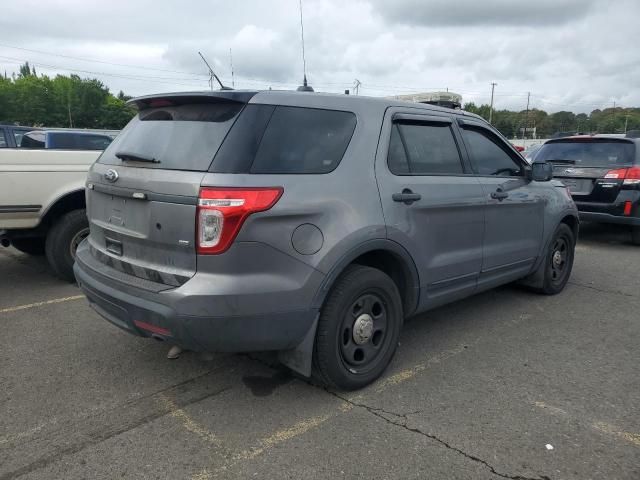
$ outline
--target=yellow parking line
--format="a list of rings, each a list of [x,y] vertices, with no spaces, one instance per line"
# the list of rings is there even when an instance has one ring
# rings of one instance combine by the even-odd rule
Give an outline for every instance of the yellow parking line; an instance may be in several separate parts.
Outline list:
[[[23,305],[11,307],[0,309],[0,314],[4,313],[8,313],[37,307],[54,304],[77,300],[85,298],[85,295],[74,295],[76,296],[65,297]]]
[[[217,447],[222,447],[222,441],[207,429],[199,424],[172,400],[164,394],[159,394],[159,400],[170,415],[180,421],[186,430],[196,435],[206,442],[214,445]]]
[[[608,423],[597,421],[589,424],[590,427],[600,432],[620,438],[628,442],[640,447],[640,434],[626,432]],[[558,407],[552,406],[540,401],[538,401],[533,404],[539,408],[546,410],[552,415],[564,417],[571,419],[576,419],[566,411]]]
[[[315,429],[330,419],[336,417],[353,409],[354,405],[364,399],[365,394],[358,394],[345,399],[348,401],[343,401],[335,411],[331,413],[302,420],[291,426],[278,431],[258,441],[256,446],[236,454],[228,461],[213,470],[206,468],[194,474],[190,480],[210,480],[241,462],[255,458],[274,447],[284,442],[297,437]],[[454,348],[444,351],[430,357],[427,361],[392,375],[381,382],[375,390],[375,393],[380,393],[390,387],[398,385],[412,378],[418,373],[427,369],[433,365],[438,364],[465,351],[468,347],[479,343],[480,337],[471,342],[459,345]]]

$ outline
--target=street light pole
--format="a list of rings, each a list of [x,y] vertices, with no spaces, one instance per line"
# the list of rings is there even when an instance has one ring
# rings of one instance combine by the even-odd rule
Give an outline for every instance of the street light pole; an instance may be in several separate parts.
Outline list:
[[[493,108],[494,100],[494,90],[497,83],[493,82],[491,84],[492,89],[491,90],[491,94],[490,111],[489,122],[491,125],[492,121]]]

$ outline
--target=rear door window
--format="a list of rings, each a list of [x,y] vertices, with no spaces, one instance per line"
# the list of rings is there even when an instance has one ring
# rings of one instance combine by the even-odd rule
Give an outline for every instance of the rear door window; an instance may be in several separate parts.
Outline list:
[[[407,174],[416,175],[440,175],[444,174],[455,175],[464,173],[459,151],[449,124],[445,123],[423,124],[404,124],[400,123],[393,126],[388,162],[390,170],[397,175]]]
[[[7,144],[5,135],[4,131],[0,130],[0,148],[7,148],[8,145]]]
[[[591,139],[587,140],[579,140],[554,142],[543,145],[536,155],[536,160],[570,164],[582,167],[609,167],[626,166],[632,164],[635,156],[635,145],[629,141],[616,141],[608,140]]]
[[[262,174],[320,174],[330,172],[338,166],[348,146],[356,125],[356,116],[350,112],[294,107],[277,106],[273,112],[256,153],[250,172]]]
[[[142,110],[122,131],[108,147],[99,159],[100,163],[112,165],[130,165],[143,168],[154,168],[174,170],[206,171],[237,116],[244,106],[244,103],[220,101],[216,103],[176,105]],[[153,159],[154,162],[133,161],[133,157]],[[122,160],[115,155],[126,153],[129,159]]]

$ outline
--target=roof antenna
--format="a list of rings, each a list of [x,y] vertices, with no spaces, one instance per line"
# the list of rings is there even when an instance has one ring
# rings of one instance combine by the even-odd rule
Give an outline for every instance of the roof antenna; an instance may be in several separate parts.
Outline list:
[[[312,92],[315,90],[310,86],[307,84],[306,70],[305,47],[304,38],[303,14],[302,9],[302,0],[299,0],[300,19],[301,33],[302,58],[303,62],[303,84],[297,88],[297,91],[306,92]]]
[[[219,78],[215,73],[201,52],[198,51],[198,53],[207,67],[209,71],[209,85],[211,90],[213,90],[213,80],[215,79],[221,87],[220,90],[233,90],[232,88],[224,86]]]

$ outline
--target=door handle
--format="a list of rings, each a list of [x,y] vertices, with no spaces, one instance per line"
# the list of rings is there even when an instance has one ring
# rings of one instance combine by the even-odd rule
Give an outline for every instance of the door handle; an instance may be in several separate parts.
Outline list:
[[[501,201],[508,197],[509,195],[508,193],[503,191],[499,189],[490,194],[491,198],[494,199]]]
[[[404,188],[401,193],[394,193],[392,196],[393,201],[405,203],[407,205],[411,205],[412,203],[421,199],[421,195],[413,192],[410,189]]]

